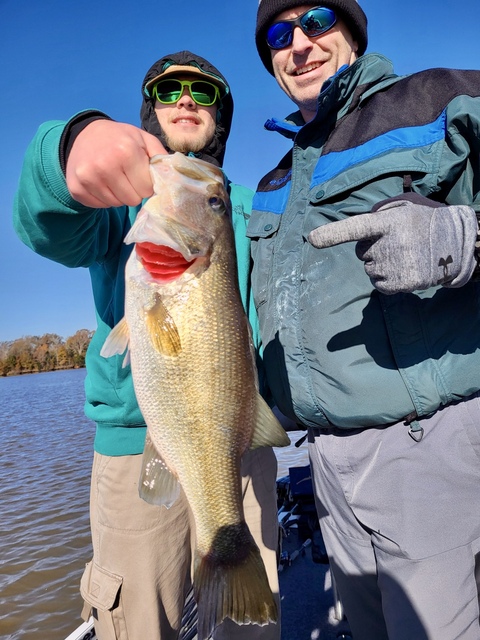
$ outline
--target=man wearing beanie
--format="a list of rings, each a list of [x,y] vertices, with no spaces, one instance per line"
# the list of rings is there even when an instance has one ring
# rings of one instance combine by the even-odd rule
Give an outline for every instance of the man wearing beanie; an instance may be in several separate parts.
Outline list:
[[[192,544],[195,535],[191,513],[183,492],[169,509],[142,501],[138,492],[146,428],[134,391],[130,366],[123,367],[123,357],[105,359],[99,354],[107,336],[124,315],[125,265],[132,248],[123,241],[140,208],[142,199],[153,194],[149,163],[152,156],[178,151],[222,167],[233,114],[233,100],[227,80],[209,61],[187,50],[162,57],[150,67],[142,83],[141,128],[113,121],[98,111],[80,112],[68,122],[50,121],[40,127],[26,154],[14,209],[14,225],[21,239],[36,252],[69,267],[84,266],[90,269],[98,326],[87,352],[86,413],[96,424],[90,507],[93,550],[93,560],[87,563],[81,582],[81,593],[85,603],[83,618],[93,615],[97,640],[178,640],[185,600],[191,584]],[[261,553],[280,618],[277,563],[278,525],[276,494],[276,458],[271,446],[248,451],[242,459],[242,490],[246,521]],[[240,292],[250,321],[255,347],[259,349],[256,313],[250,292],[250,246],[245,234],[253,193],[224,178],[231,199]],[[227,618],[212,634],[216,640],[280,640],[280,623],[238,625]]]
[[[327,0],[319,6],[286,0],[260,0],[257,17],[256,44],[262,63],[299,109],[284,119],[269,119],[265,127],[292,140],[292,149],[259,183],[248,228],[254,262],[252,286],[259,319],[268,384],[281,411],[307,429],[319,518],[338,591],[355,640],[479,640],[480,484],[480,290],[478,280],[480,189],[480,72],[434,69],[403,77],[395,75],[391,63],[379,54],[367,53],[367,18],[356,0]]]

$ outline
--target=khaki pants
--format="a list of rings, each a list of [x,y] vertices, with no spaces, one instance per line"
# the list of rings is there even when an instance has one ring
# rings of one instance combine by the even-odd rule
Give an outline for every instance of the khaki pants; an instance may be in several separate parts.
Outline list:
[[[194,534],[193,519],[184,495],[169,509],[148,504],[138,497],[138,484],[142,455],[110,457],[95,453],[92,473],[91,494],[91,525],[94,556],[92,562],[88,563],[81,582],[81,591],[85,604],[82,615],[86,620],[93,610],[98,640],[176,640],[179,634],[185,597],[191,585],[191,569]],[[272,448],[262,448],[245,454],[242,464],[244,503],[246,521],[262,555],[272,591],[276,598],[280,616],[280,608],[277,566],[278,526],[276,503],[276,459]],[[216,629],[214,640],[280,640],[280,622],[262,627],[255,625],[238,625],[228,619]]]

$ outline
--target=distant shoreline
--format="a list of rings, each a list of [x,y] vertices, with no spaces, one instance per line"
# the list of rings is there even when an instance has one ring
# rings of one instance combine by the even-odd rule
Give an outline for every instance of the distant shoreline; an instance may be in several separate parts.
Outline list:
[[[10,371],[6,373],[0,373],[0,378],[28,375],[46,373],[50,373],[56,371],[63,371],[70,370],[85,369],[85,365],[80,366],[76,366],[58,367],[51,369],[40,371],[36,370],[24,371]]]
[[[39,336],[25,336],[12,341],[0,342],[0,377],[4,377],[44,372],[84,368],[86,353],[94,332],[86,329],[79,329],[75,334],[65,339],[56,334],[50,333]]]

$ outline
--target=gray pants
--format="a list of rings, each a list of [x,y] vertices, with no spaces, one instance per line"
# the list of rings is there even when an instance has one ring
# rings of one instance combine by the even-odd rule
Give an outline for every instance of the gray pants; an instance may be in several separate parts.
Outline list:
[[[479,640],[480,526],[480,401],[477,395],[466,401],[451,405],[420,421],[424,431],[423,439],[417,443],[408,435],[408,427],[401,422],[388,427],[329,432],[322,430],[310,434],[309,454],[313,472],[318,511],[322,530],[339,594],[355,640]]]

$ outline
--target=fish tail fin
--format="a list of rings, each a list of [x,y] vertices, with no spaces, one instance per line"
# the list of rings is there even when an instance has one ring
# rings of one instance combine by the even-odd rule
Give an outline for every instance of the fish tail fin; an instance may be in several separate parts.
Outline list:
[[[278,614],[277,605],[269,585],[264,565],[259,550],[252,537],[245,522],[235,525],[223,527],[219,532],[209,553],[204,556],[196,555],[194,579],[194,593],[198,608],[198,620],[197,631],[199,640],[207,640],[214,630],[226,617],[240,625],[251,624],[264,625],[277,622]]]

